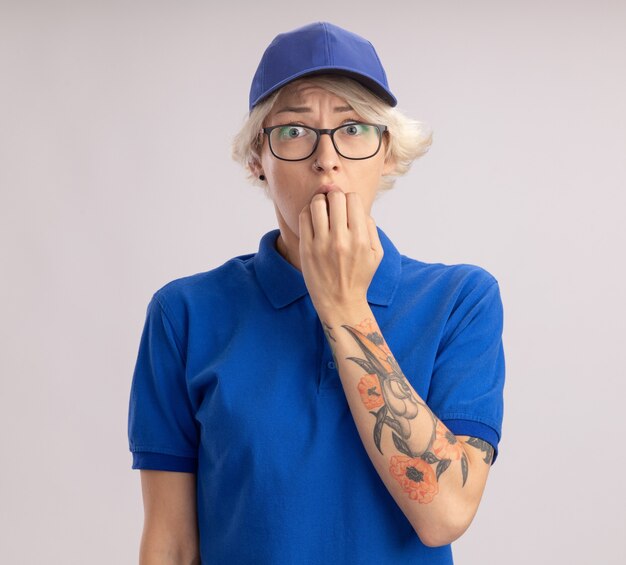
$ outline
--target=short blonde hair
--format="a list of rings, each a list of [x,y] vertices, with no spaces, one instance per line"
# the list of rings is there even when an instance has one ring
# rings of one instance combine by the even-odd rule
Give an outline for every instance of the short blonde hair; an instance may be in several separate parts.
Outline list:
[[[369,90],[353,79],[344,76],[326,75],[317,75],[299,79],[319,86],[344,99],[365,121],[387,125],[389,135],[385,155],[386,159],[393,159],[395,166],[391,173],[382,177],[379,187],[379,191],[390,190],[394,185],[396,178],[407,173],[413,162],[427,152],[432,142],[432,130],[419,121],[409,118],[396,108],[391,106],[376,96]],[[268,195],[267,184],[259,180],[252,167],[255,162],[260,163],[261,159],[260,153],[263,141],[263,135],[259,133],[282,90],[299,81],[293,81],[272,94],[254,108],[244,120],[244,124],[233,140],[232,147],[232,157],[248,171],[248,179],[255,185],[263,187]]]

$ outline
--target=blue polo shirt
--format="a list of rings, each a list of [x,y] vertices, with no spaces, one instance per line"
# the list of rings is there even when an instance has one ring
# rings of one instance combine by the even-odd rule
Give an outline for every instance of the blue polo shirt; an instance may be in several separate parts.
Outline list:
[[[330,349],[301,273],[276,251],[277,228],[263,235],[257,253],[237,256],[215,269],[173,280],[155,292],[149,303],[130,392],[128,434],[134,469],[155,469],[196,473],[198,520],[202,563],[213,564],[452,564],[451,546],[432,548],[423,545],[376,471],[358,435]],[[480,437],[497,450],[503,414],[504,357],[502,341],[503,314],[498,282],[482,267],[465,264],[426,263],[401,255],[381,228],[377,229],[385,252],[366,296],[384,337],[407,379],[428,405],[453,433]]]

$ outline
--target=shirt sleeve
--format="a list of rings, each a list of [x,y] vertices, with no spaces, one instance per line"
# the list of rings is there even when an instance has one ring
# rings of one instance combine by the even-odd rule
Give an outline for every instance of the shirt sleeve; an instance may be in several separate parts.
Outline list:
[[[198,432],[186,384],[184,351],[163,302],[156,293],[149,302],[132,381],[128,417],[128,432],[129,448],[133,456],[132,469],[148,469],[189,472],[197,472]]]
[[[494,449],[492,464],[497,459],[503,415],[503,391],[505,376],[505,362],[502,338],[503,322],[503,310],[498,281],[485,271],[481,271],[489,276],[482,276],[480,282],[455,305],[448,320],[435,361],[427,403],[440,420],[456,435],[467,435],[479,438],[489,443]]]

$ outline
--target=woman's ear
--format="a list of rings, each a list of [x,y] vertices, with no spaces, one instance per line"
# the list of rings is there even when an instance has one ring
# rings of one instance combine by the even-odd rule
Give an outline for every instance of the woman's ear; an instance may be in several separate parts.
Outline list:
[[[383,176],[387,175],[392,174],[396,167],[396,159],[391,156],[387,158],[386,158],[384,162],[382,174]]]
[[[263,174],[262,168],[261,164],[257,158],[253,157],[249,163],[250,170],[251,170],[254,175],[258,177],[259,175]]]
[[[383,176],[391,174],[395,170],[396,166],[396,159],[390,155],[385,157],[382,174]],[[390,142],[389,135],[389,131],[385,131],[383,141],[383,149],[386,154]]]

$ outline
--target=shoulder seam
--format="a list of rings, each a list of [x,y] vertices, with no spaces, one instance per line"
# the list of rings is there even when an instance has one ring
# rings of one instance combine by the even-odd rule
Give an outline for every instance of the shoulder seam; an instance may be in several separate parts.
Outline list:
[[[454,334],[446,340],[445,345],[442,341],[439,345],[437,352],[437,356],[442,349],[443,348],[447,348],[465,329],[472,321],[474,319],[475,315],[469,319],[465,318],[461,321],[463,325],[460,325],[452,332]],[[488,286],[479,294],[479,298],[470,311],[474,310],[475,308],[485,300],[487,295],[494,286],[498,286],[498,293],[499,291],[498,281],[494,277],[490,275],[494,280],[489,282]],[[470,294],[478,291],[481,285],[479,283],[475,288],[470,291]],[[462,300],[468,299],[466,298]]]
[[[167,310],[168,310],[161,298],[155,293],[153,297],[157,304],[158,304],[163,315],[167,320],[171,327],[177,349],[182,361],[186,364],[186,357],[183,353],[182,342],[177,333],[176,328],[174,324],[170,315]]]

